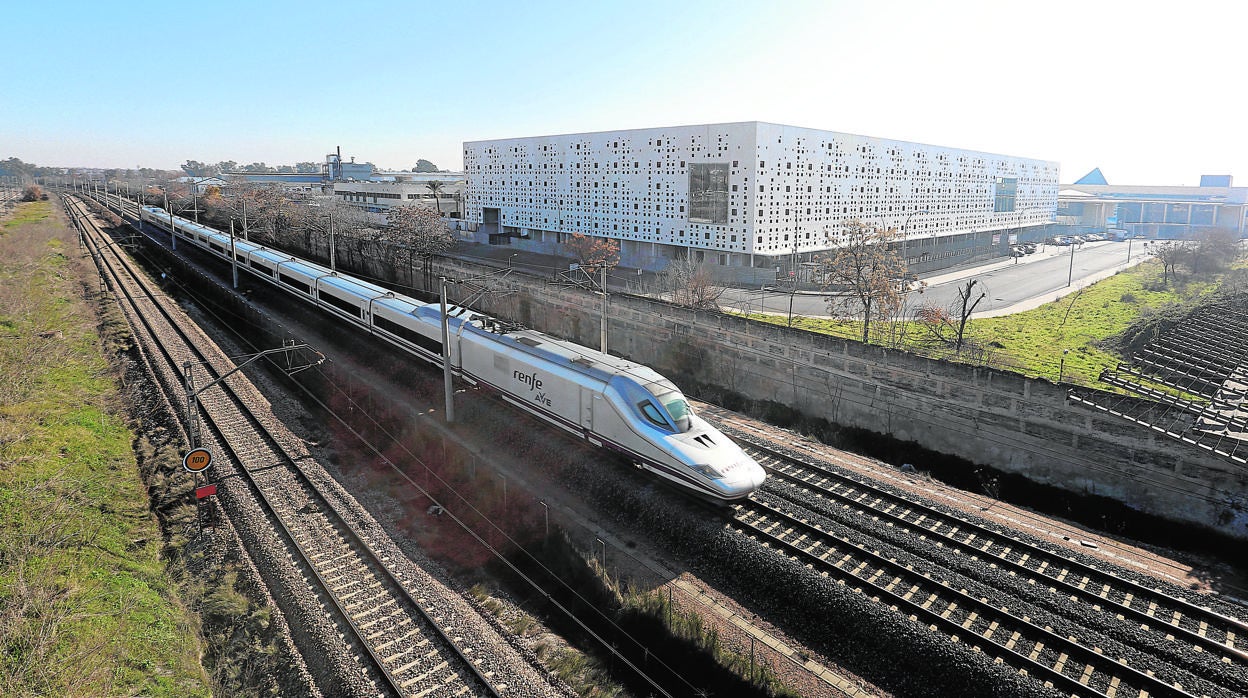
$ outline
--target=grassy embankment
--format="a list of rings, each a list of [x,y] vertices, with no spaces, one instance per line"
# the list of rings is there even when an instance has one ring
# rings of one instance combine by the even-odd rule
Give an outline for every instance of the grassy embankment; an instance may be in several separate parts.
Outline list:
[[[1221,276],[1187,279],[1179,284],[1163,284],[1161,266],[1150,260],[1092,285],[1077,292],[1029,311],[993,318],[971,319],[965,336],[987,350],[988,356],[977,361],[1019,372],[1025,375],[1056,380],[1061,369],[1065,382],[1097,385],[1101,369],[1116,367],[1120,357],[1104,347],[1104,341],[1122,332],[1142,315],[1173,305],[1190,303],[1217,288]],[[794,327],[851,339],[861,337],[861,322],[794,317]],[[922,353],[931,353],[930,335],[919,322],[904,322],[888,335],[900,337],[898,347]],[[787,317],[751,315],[753,319],[786,325]],[[958,360],[942,352],[941,356]]]
[[[72,235],[53,215],[51,202],[21,204],[0,231],[0,446],[0,696],[117,695],[180,696],[209,695],[208,682],[199,660],[198,620],[178,601],[177,588],[162,559],[162,535],[148,507],[148,496],[139,475],[123,405],[101,345],[96,319],[82,298],[72,260],[77,254]]]

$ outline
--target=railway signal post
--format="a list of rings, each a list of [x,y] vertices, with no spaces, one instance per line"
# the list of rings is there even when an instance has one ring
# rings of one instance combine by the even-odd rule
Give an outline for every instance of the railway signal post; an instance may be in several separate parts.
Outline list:
[[[188,361],[183,363],[186,394],[186,417],[187,433],[190,448],[183,460],[183,469],[193,474],[193,487],[196,495],[197,525],[200,521],[200,499],[216,494],[216,484],[207,483],[205,487],[200,487],[199,475],[205,471],[212,464],[213,456],[210,450],[199,446],[200,439],[199,395],[263,356],[280,352],[288,352],[311,347],[306,344],[291,344],[279,348],[261,351],[253,355],[245,361],[201,387],[196,389],[193,370],[195,364]],[[324,361],[324,356],[316,352],[318,358],[314,363],[303,366],[287,368],[288,373],[293,373]]]
[[[200,474],[205,472],[211,465],[213,461],[213,453],[207,448],[193,448],[184,455],[182,463],[184,470],[192,474],[196,508],[196,524],[198,529],[202,530],[202,516],[201,500],[207,496],[216,495],[216,484],[200,486]]]

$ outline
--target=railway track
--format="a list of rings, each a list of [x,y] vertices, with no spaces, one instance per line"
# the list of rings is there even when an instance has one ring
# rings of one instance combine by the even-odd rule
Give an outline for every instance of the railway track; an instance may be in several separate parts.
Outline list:
[[[1235,619],[1049,549],[1029,543],[1011,532],[985,526],[878,488],[815,462],[796,459],[758,442],[747,448],[772,474],[766,498],[741,505],[734,525],[739,531],[881,601],[913,619],[1072,696],[1164,696],[1223,695],[1202,690],[1202,680],[1218,685],[1218,677],[1183,667],[1183,656],[1194,653],[1241,672],[1248,661],[1248,626]],[[853,528],[854,522],[871,518],[915,542],[905,549],[922,558],[930,550],[1006,574],[1039,591],[1035,596],[1009,596],[959,587],[936,562],[928,568],[898,562],[886,545],[861,544],[862,536],[842,534],[802,509],[810,498],[831,504],[826,510],[842,512],[831,519]],[[1035,620],[1029,607],[1037,607],[1035,597],[1049,595],[1069,617],[1083,617],[1119,627],[1111,636],[1116,642],[1134,634],[1151,638],[1141,653],[1161,652],[1165,661],[1139,662],[1138,655],[1118,656],[1115,642],[1099,642],[1105,630],[1062,632]],[[742,446],[755,440],[733,431]]]
[[[841,472],[812,457],[798,457],[741,432],[731,435],[769,471],[768,495],[738,506],[734,526],[744,533],[876,598],[920,621],[1072,696],[1181,696],[1209,694],[1158,676],[1182,676],[1187,684],[1237,686],[1224,695],[1239,695],[1248,661],[1248,626],[1242,621],[1025,540],[1012,533],[952,515]],[[973,578],[975,566],[992,571],[981,580],[987,588],[1002,571],[1036,593],[1001,601],[1001,590],[977,594],[960,587],[946,567],[951,555],[963,558],[957,569]],[[910,554],[933,561],[928,567],[899,563],[893,554],[855,534],[836,531],[836,523],[855,528],[866,522],[891,529]],[[1047,595],[1049,612],[1059,612],[1094,630],[1084,633],[1090,640],[1060,634],[1033,621],[1024,609]],[[1097,640],[1107,625],[1114,640],[1137,645],[1131,662],[1109,655]]]
[[[363,691],[387,695],[512,695],[505,679],[490,668],[491,648],[474,646],[458,636],[453,613],[424,598],[413,580],[391,569],[376,532],[362,533],[318,489],[301,468],[306,455],[276,437],[250,407],[260,397],[237,372],[198,394],[203,423],[201,443],[227,462],[238,479],[222,486],[232,488],[244,485],[256,499],[306,581],[353,646],[364,677]],[[185,366],[193,366],[197,383],[207,385],[237,368],[226,357],[208,351],[181,327],[172,305],[92,223],[75,198],[66,199],[83,225],[82,233],[106,283],[116,292],[137,335],[143,336],[149,362],[161,364],[162,382],[172,404],[179,405],[185,394],[179,392],[179,377]]]

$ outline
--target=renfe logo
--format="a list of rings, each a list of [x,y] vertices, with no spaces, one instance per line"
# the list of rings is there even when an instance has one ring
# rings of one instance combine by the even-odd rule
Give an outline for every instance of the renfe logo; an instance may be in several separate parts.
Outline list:
[[[529,374],[518,371],[513,371],[513,377],[521,383],[529,386],[531,391],[536,390],[540,390],[542,386],[542,381],[534,374]]]

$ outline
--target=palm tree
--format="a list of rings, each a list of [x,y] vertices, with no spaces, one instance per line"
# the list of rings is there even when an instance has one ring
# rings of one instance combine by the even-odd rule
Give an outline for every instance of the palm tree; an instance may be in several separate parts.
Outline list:
[[[440,192],[444,185],[442,181],[430,180],[425,183],[426,187],[431,190],[435,198],[435,205],[440,216],[441,215],[440,198]]]

